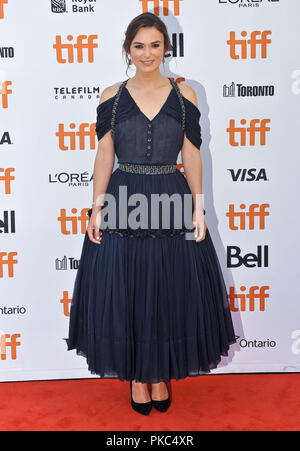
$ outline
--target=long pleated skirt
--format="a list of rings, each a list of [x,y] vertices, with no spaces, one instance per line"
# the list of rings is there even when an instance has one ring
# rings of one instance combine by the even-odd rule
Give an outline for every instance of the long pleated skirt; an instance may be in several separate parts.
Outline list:
[[[207,226],[205,239],[200,242],[186,238],[184,233],[163,233],[159,230],[133,234],[116,231],[103,230],[101,245],[93,243],[85,233],[79,265],[76,275],[71,304],[67,348],[86,358],[89,372],[102,378],[113,378],[153,383],[207,374],[219,364],[222,356],[228,356],[229,347],[236,341],[225,283],[217,255]],[[158,175],[133,174],[116,169],[112,174],[106,191],[118,198],[119,185],[127,186],[128,194],[143,193],[147,196],[154,193],[191,193],[186,179],[177,169],[175,173]]]

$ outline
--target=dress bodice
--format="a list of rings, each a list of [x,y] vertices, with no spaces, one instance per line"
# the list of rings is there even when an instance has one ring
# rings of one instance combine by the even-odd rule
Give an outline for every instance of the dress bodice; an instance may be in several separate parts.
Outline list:
[[[120,86],[117,94],[98,105],[97,109],[96,132],[99,141],[113,127],[113,132],[115,153],[119,163],[158,164],[176,164],[179,153],[182,147],[185,135],[196,148],[200,149],[202,141],[201,136],[201,130],[199,122],[201,114],[199,110],[194,104],[181,94],[176,82],[171,80],[172,88],[167,99],[156,116],[151,120],[141,111],[126,87],[127,79]]]

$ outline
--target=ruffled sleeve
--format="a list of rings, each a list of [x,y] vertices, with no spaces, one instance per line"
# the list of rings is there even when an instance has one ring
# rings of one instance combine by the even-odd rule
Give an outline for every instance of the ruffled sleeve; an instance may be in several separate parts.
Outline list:
[[[108,99],[97,106],[96,113],[97,113],[96,124],[95,128],[98,139],[98,142],[111,128],[111,123],[112,109],[115,97],[115,96]]]
[[[186,137],[200,150],[202,142],[201,131],[200,122],[199,124],[201,114],[199,109],[190,101],[185,97],[183,97],[186,112],[185,129]]]

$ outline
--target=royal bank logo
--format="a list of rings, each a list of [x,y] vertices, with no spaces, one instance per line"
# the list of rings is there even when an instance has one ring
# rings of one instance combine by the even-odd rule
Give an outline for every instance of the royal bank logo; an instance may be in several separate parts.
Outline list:
[[[241,83],[236,83],[232,82],[231,85],[223,84],[223,97],[269,97],[274,96],[275,89],[274,85],[244,85]]]
[[[51,0],[51,9],[53,13],[65,13],[66,11],[66,0]]]
[[[65,13],[69,12],[70,9],[72,13],[94,13],[95,11],[95,5],[97,0],[69,0],[69,10],[67,10],[67,7],[66,0],[51,0],[51,9],[53,13]]]

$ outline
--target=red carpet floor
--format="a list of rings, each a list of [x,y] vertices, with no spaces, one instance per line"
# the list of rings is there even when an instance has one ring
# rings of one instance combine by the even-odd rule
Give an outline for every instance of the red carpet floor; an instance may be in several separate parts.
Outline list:
[[[90,379],[0,383],[0,431],[94,431],[108,430],[117,431],[175,431],[202,430],[219,431],[300,431],[300,374],[284,374],[214,375],[191,378],[170,382],[173,401],[167,413],[160,413],[153,409],[147,418],[133,411],[130,405],[130,392],[129,383],[116,380]]]

